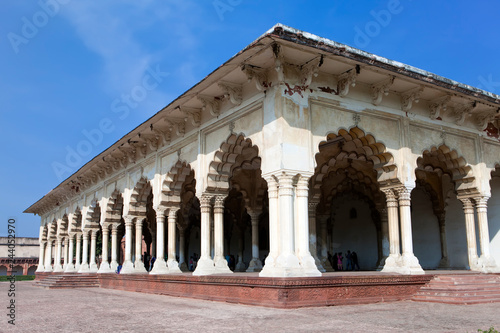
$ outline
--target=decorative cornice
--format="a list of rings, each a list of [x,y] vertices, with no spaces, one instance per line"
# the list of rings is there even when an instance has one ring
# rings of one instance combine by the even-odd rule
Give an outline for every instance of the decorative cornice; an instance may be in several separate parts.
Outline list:
[[[337,90],[339,95],[342,97],[346,97],[349,92],[350,87],[355,87],[356,83],[356,78],[360,71],[360,67],[357,65],[356,67],[349,70],[338,76]]]
[[[217,117],[220,115],[220,102],[219,100],[214,98],[214,97],[203,95],[198,95],[197,98],[202,102],[203,106],[202,110],[208,110],[212,116]]]

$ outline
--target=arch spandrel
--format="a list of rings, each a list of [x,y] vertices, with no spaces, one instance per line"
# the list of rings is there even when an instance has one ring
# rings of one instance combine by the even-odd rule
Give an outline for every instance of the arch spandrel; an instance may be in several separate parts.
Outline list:
[[[220,147],[214,154],[209,166],[206,190],[213,192],[221,192],[228,193],[230,186],[230,179],[233,173],[237,170],[260,170],[261,164],[261,158],[259,155],[259,150],[257,146],[253,144],[251,139],[247,138],[242,134],[231,134],[220,146]]]

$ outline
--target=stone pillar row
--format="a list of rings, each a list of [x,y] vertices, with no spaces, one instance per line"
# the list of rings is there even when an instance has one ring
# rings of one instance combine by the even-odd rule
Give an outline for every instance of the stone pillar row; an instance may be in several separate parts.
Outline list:
[[[489,235],[487,215],[487,201],[489,198],[485,196],[462,196],[458,196],[462,203],[465,216],[469,268],[474,271],[480,271],[485,273],[496,272],[500,271],[490,254],[489,241]],[[479,257],[477,251],[476,229],[474,209],[476,207],[479,235],[479,246],[481,253]]]
[[[387,272],[407,274],[425,274],[420,265],[418,260],[414,254],[413,249],[410,205],[411,203],[411,192],[412,188],[401,186],[399,187],[382,189],[386,197],[387,207],[387,215],[389,238],[389,255],[386,259],[381,272]],[[399,241],[400,238],[399,229],[401,230],[401,245]]]

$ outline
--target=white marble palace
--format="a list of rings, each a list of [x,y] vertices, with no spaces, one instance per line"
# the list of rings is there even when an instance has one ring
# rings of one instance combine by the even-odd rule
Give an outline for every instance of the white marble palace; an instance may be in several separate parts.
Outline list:
[[[40,261],[37,272],[113,273],[121,265],[121,274],[182,274],[191,256],[199,257],[193,275],[225,274],[234,271],[258,272],[263,277],[318,276],[333,269],[327,256],[338,252],[357,251],[360,269],[407,274],[421,274],[426,269],[466,269],[483,272],[497,272],[500,261],[500,96],[394,61],[281,25],[276,25],[193,87],[90,161],[25,211],[40,215]],[[150,256],[158,258],[149,273],[147,260]],[[235,257],[235,267],[231,270],[227,259]]]

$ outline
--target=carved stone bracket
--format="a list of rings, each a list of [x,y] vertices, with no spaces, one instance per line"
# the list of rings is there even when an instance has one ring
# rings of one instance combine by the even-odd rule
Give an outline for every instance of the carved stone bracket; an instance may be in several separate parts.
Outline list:
[[[242,89],[241,85],[236,84],[222,81],[218,83],[218,85],[223,91],[224,92],[224,96],[230,100],[232,104],[239,106],[242,102]]]
[[[202,110],[198,108],[194,108],[186,107],[183,106],[178,108],[180,111],[190,119],[193,125],[193,126],[198,127],[201,125],[201,112]]]
[[[216,117],[219,116],[220,112],[220,101],[214,98],[214,97],[202,95],[198,95],[197,98],[202,102],[203,106],[203,110],[208,110],[212,116]]]
[[[389,92],[389,89],[392,85],[394,81],[394,76],[391,76],[386,79],[377,83],[371,85],[372,93],[372,104],[377,105],[381,103],[383,96],[387,96]]]
[[[451,96],[444,96],[430,102],[429,106],[430,110],[430,118],[434,120],[435,120],[440,117],[442,112],[446,111],[448,103],[451,101]]]
[[[496,115],[495,114],[487,113],[480,113],[482,114],[477,114],[474,118],[474,122],[478,129],[482,131],[485,130],[488,125],[488,123],[492,122],[495,118]]]
[[[135,148],[134,150],[137,151],[141,154],[141,157],[145,157],[147,154],[147,146],[146,142],[141,142],[135,141],[137,142],[130,142],[129,144]]]
[[[185,126],[187,119],[185,118],[177,118],[165,117],[164,119],[168,126],[170,132],[172,132],[175,127],[176,133],[177,135],[183,137],[185,134]]]
[[[416,87],[406,92],[401,95],[402,110],[406,112],[410,111],[413,105],[413,103],[418,103],[419,101],[420,96],[423,91],[423,87]]]
[[[158,135],[163,145],[167,145],[170,144],[171,140],[171,132],[169,131],[165,132],[158,129],[153,129],[153,132]]]
[[[284,57],[282,53],[281,47],[280,45],[275,43],[272,46],[275,62],[275,69],[277,73],[278,79],[279,84],[283,84],[285,81],[285,62]]]
[[[267,75],[267,71],[261,68],[247,64],[243,64],[245,65],[242,65],[241,69],[245,74],[247,76],[248,82],[254,81],[256,86],[257,90],[262,91],[266,90],[268,86]]]
[[[122,146],[122,147],[117,148],[126,156],[128,162],[131,163],[135,163],[136,161],[136,152],[135,148],[127,148]]]
[[[350,87],[355,87],[356,83],[356,79],[358,74],[358,68],[353,68],[342,74],[338,76],[338,94],[342,97],[346,97],[349,92]]]
[[[311,84],[312,80],[313,77],[317,77],[319,73],[319,68],[323,63],[323,55],[320,56],[315,58],[310,61],[302,66],[301,71],[301,81],[304,86],[308,86]]]
[[[476,102],[472,102],[474,103],[466,104],[462,104],[458,106],[455,107],[453,113],[455,119],[455,123],[458,125],[463,125],[467,116],[469,116],[476,106]]]

